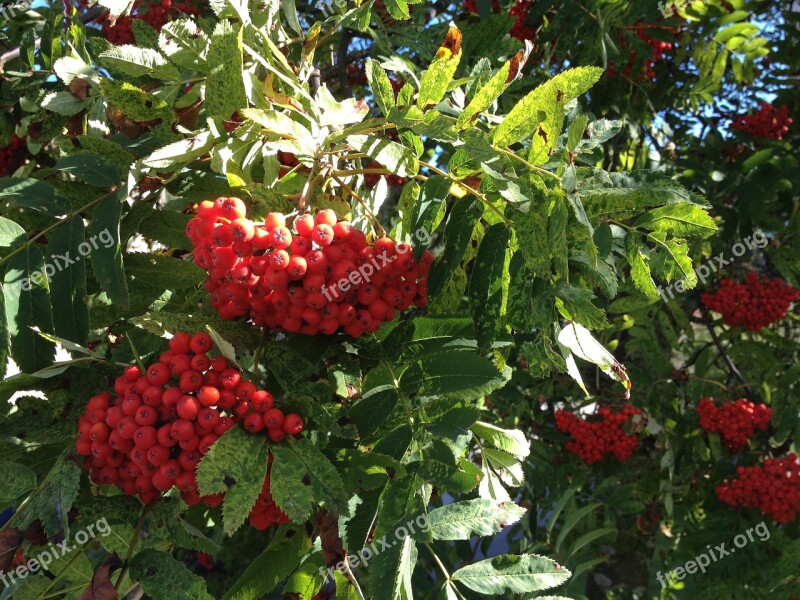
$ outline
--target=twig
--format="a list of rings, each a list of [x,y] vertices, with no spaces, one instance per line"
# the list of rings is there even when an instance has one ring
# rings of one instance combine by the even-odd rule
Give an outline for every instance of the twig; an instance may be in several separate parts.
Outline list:
[[[701,304],[699,310],[703,316],[703,320],[708,330],[714,344],[717,348],[731,375],[738,379],[747,393],[750,400],[755,400],[758,396],[754,394],[748,383],[738,369],[725,349],[719,337],[715,331],[713,325],[710,315],[706,307]]]
[[[359,202],[367,213],[371,220],[373,225],[377,230],[381,236],[385,236],[386,232],[374,213],[361,196],[357,193],[348,185],[336,175],[332,175],[333,179],[346,191]]]

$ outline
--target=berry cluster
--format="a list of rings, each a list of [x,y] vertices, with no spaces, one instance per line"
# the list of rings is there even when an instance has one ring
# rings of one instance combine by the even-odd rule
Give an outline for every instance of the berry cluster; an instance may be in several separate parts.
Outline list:
[[[139,496],[145,504],[152,503],[175,485],[187,503],[192,505],[201,501],[212,509],[222,501],[222,494],[200,498],[194,472],[201,459],[220,436],[241,421],[247,431],[257,434],[266,428],[269,439],[278,443],[287,435],[298,435],[305,425],[298,414],[287,414],[275,407],[272,395],[247,380],[221,356],[210,358],[206,355],[212,349],[212,339],[201,332],[194,335],[179,332],[169,341],[170,349],[142,373],[138,366],[129,366],[114,384],[115,399],[108,390],[91,397],[79,422],[79,436],[76,444],[78,453],[86,458],[84,465],[95,483],[116,485],[126,494]]]
[[[700,427],[705,431],[718,434],[728,450],[733,454],[747,447],[749,441],[753,436],[756,430],[766,430],[771,422],[772,410],[764,404],[756,404],[744,398],[722,405],[721,409],[715,405],[712,399],[707,397],[701,399],[696,408],[700,418]]]
[[[800,510],[800,462],[794,453],[782,459],[776,458],[766,459],[762,465],[750,467],[739,466],[737,470],[738,478],[724,483],[716,488],[717,498],[730,505],[757,509],[762,513],[771,517],[779,523],[784,524],[794,520]]]
[[[7,176],[19,162],[21,157],[27,153],[27,148],[26,139],[17,137],[15,133],[11,138],[7,146],[0,148],[0,176]]]
[[[800,300],[800,291],[792,287],[779,279],[761,279],[756,272],[749,272],[744,283],[740,284],[730,279],[721,280],[719,289],[713,294],[703,294],[701,300],[706,307],[721,314],[726,325],[730,327],[743,327],[750,331],[758,331],[784,318],[793,302]]]
[[[182,15],[195,16],[200,15],[200,9],[188,3],[174,4],[172,0],[154,0],[143,8],[141,0],[135,0],[133,14],[128,16],[124,16],[117,19],[113,26],[108,22],[108,14],[97,21],[107,20],[103,25],[103,32],[109,42],[117,45],[130,44],[136,44],[132,29],[132,19],[142,20],[158,31],[168,22]]]
[[[751,137],[763,137],[781,140],[785,134],[789,131],[789,127],[793,122],[788,113],[788,107],[784,105],[777,109],[770,103],[763,102],[757,111],[751,114],[738,116],[731,125],[732,129],[742,132]]]
[[[508,13],[515,19],[509,34],[513,37],[522,41],[529,40],[533,40],[536,34],[535,29],[526,24],[528,15],[533,4],[533,0],[515,0]],[[465,0],[464,7],[466,11],[474,14],[478,14],[477,0]],[[491,6],[493,12],[500,13],[501,9],[498,0],[493,0]]]
[[[642,71],[636,77],[637,81],[645,77],[651,81],[655,79],[655,74],[654,65],[659,61],[663,60],[666,51],[672,50],[674,44],[657,40],[646,33],[643,25],[637,24],[636,31],[636,35],[650,46],[652,51],[652,57],[645,60]],[[629,53],[629,58],[626,66],[621,73],[621,77],[630,78],[637,59],[637,52],[632,48]],[[612,65],[608,65],[608,73],[610,78],[614,78],[619,75],[618,70]],[[626,45],[624,34],[620,36],[620,44],[622,48]]]
[[[602,420],[591,422],[569,411],[561,410],[556,411],[555,416],[556,425],[559,430],[572,436],[572,440],[566,443],[565,447],[569,451],[577,455],[586,463],[590,465],[603,460],[607,454],[612,454],[621,462],[628,460],[640,442],[635,435],[626,433],[623,427],[632,417],[641,414],[640,410],[631,406],[624,406],[621,411],[614,413],[610,407],[601,407],[598,412]]]
[[[211,293],[211,306],[226,320],[248,315],[255,324],[287,332],[314,335],[320,332],[330,335],[342,329],[353,338],[376,331],[382,323],[394,319],[396,312],[427,305],[426,278],[433,256],[427,251],[420,264],[414,262],[409,246],[384,237],[369,245],[364,234],[346,221],[339,221],[332,210],[321,210],[314,216],[308,214],[295,217],[291,231],[284,214],[269,213],[262,225],[245,218],[245,204],[238,198],[224,198],[200,203],[196,216],[188,223],[186,232],[194,247],[194,262],[209,273],[204,287]]]

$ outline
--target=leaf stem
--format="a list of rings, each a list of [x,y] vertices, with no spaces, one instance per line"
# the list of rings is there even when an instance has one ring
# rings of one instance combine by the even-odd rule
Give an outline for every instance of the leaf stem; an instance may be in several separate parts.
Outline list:
[[[512,224],[498,208],[488,200],[485,195],[448,173],[431,164],[424,161],[419,161],[420,165],[447,179],[453,183],[467,191],[469,194],[473,195],[483,202],[504,221],[510,227]]]
[[[537,165],[532,164],[514,152],[513,151],[495,146],[492,146],[493,149],[515,159],[525,165],[529,169],[542,175],[546,175],[555,179],[560,183],[561,179],[557,174]]]
[[[466,600],[465,598],[455,585],[451,583],[451,576],[445,566],[440,559],[429,542],[424,543],[425,546],[431,554],[435,562],[442,573],[446,579],[446,584],[450,583],[452,588],[461,600]]]
[[[59,220],[45,228],[26,242],[4,257],[0,259],[0,265],[1,265],[17,254],[25,250],[35,243],[39,239],[54,229],[107,198],[117,193],[119,189],[115,189],[93,200],[79,208],[67,214],[65,218]]]

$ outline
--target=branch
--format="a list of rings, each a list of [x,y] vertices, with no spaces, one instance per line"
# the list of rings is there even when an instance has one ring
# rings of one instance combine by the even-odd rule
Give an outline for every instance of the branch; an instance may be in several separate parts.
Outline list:
[[[731,359],[714,329],[710,315],[706,307],[701,304],[699,309],[703,317],[703,320],[708,330],[714,344],[717,348],[731,375],[740,381],[748,396],[751,401],[757,399],[758,397],[749,386],[747,382]]]

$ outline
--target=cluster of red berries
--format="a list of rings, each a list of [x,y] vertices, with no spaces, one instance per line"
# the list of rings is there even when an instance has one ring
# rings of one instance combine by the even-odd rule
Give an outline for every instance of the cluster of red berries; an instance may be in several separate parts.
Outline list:
[[[391,173],[383,176],[386,177],[387,183],[389,187],[399,187],[404,185],[409,179]],[[374,173],[368,173],[364,175],[365,184],[369,189],[373,189],[378,183],[382,175]],[[365,165],[365,169],[384,169],[383,165],[375,161],[371,161]]]
[[[749,272],[744,283],[740,284],[731,279],[722,279],[718,290],[713,294],[704,293],[700,299],[706,307],[722,315],[724,323],[730,327],[742,327],[750,331],[758,331],[784,318],[792,304],[800,299],[800,291],[790,286],[780,279],[763,279],[755,272]]]
[[[785,134],[789,131],[789,127],[793,122],[788,113],[788,107],[784,105],[777,109],[770,103],[763,102],[757,111],[751,114],[738,116],[731,125],[732,129],[740,131],[751,137],[763,137],[781,140]]]
[[[639,443],[638,437],[628,433],[622,428],[632,417],[641,414],[640,410],[631,406],[625,406],[618,412],[613,412],[611,408],[605,407],[600,408],[598,413],[602,420],[591,422],[571,411],[559,410],[555,412],[555,420],[558,430],[571,435],[573,439],[566,443],[565,447],[569,451],[579,456],[585,463],[590,465],[603,460],[608,454],[612,454],[621,462],[628,460]]]
[[[784,459],[774,458],[765,460],[763,464],[751,467],[741,466],[737,468],[738,478],[724,483],[716,488],[718,498],[729,505],[758,509],[761,513],[769,516],[779,523],[784,524],[794,520],[800,510],[800,463],[796,454],[789,454]]]
[[[696,409],[700,418],[700,427],[707,432],[718,434],[728,450],[733,454],[747,447],[749,441],[753,436],[756,430],[766,430],[769,426],[772,415],[771,409],[764,404],[756,404],[744,398],[724,404],[719,409],[710,397],[700,399]]]
[[[13,134],[7,146],[0,148],[0,176],[7,176],[15,166],[19,163],[21,158],[27,153],[27,147],[26,140]]]
[[[513,37],[522,41],[529,40],[533,40],[535,36],[535,30],[526,24],[528,14],[533,4],[533,0],[515,0],[513,5],[508,12],[515,20],[509,33]],[[464,5],[465,10],[470,13],[477,14],[478,12],[477,0],[465,0]],[[492,0],[491,8],[494,13],[500,13],[501,9],[498,0]]]
[[[186,232],[194,247],[194,262],[209,273],[204,287],[211,294],[210,305],[226,320],[248,315],[255,324],[282,331],[314,335],[320,332],[330,335],[342,329],[353,338],[376,330],[385,322],[393,320],[397,311],[427,305],[426,278],[433,256],[427,251],[419,265],[413,259],[410,246],[384,237],[369,245],[364,234],[347,221],[338,221],[335,213],[328,209],[295,217],[292,232],[287,225],[286,215],[269,213],[262,225],[245,218],[245,205],[239,198],[224,198],[201,202],[195,217],[188,223]]]
[[[178,332],[170,341],[168,350],[142,374],[138,366],[130,366],[114,383],[114,395],[105,390],[91,398],[79,420],[79,436],[76,444],[78,453],[86,458],[84,465],[95,483],[116,485],[126,494],[139,496],[145,504],[152,503],[173,486],[178,487],[184,500],[191,505],[201,502],[213,508],[221,502],[222,494],[200,497],[194,472],[201,459],[218,438],[241,421],[248,432],[258,433],[266,429],[269,439],[278,443],[288,435],[298,435],[304,428],[303,420],[298,414],[287,414],[275,407],[272,395],[246,379],[221,356],[207,357],[213,345],[210,336],[201,332],[192,336]]]
[[[637,24],[636,30],[636,35],[650,46],[652,50],[652,57],[645,60],[642,71],[636,77],[637,81],[645,77],[650,80],[655,80],[655,75],[654,65],[659,61],[663,60],[665,52],[672,50],[673,44],[668,42],[660,41],[646,34],[644,25]],[[630,78],[633,67],[637,59],[637,52],[632,48],[629,53],[629,58],[626,66],[622,71],[620,76]],[[608,65],[608,74],[610,78],[615,78],[619,74],[617,70],[613,65]],[[623,48],[626,44],[624,34],[620,34],[620,44]]]
[[[112,27],[109,23],[107,14],[97,22],[106,21],[103,25],[103,32],[109,42],[117,45],[130,44],[136,44],[132,29],[132,19],[142,20],[158,31],[168,22],[183,15],[196,16],[200,14],[200,9],[189,3],[176,4],[171,0],[154,0],[144,7],[141,0],[135,0],[133,14],[118,18]]]

